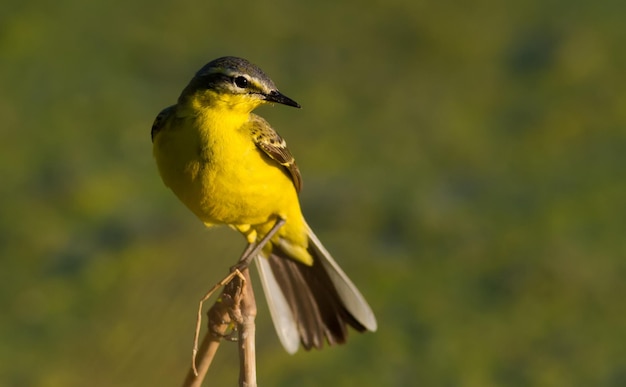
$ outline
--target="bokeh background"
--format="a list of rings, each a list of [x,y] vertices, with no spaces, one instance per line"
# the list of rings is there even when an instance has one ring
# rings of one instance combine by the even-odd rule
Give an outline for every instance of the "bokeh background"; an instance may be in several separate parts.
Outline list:
[[[267,386],[626,386],[626,81],[626,1],[426,1],[422,0],[350,1],[155,1],[11,0],[3,2],[0,26],[0,386],[179,386],[189,366],[197,300],[225,274],[245,245],[242,237],[227,229],[206,230],[161,183],[151,156],[150,127],[159,110],[173,103],[197,68],[221,55],[240,55],[263,67],[284,93],[302,104],[301,110],[278,106],[259,110],[288,141],[304,175],[303,209],[313,228],[367,297],[380,320],[377,334],[353,335],[348,346],[288,356],[280,346],[259,292],[258,341],[258,381]],[[235,345],[223,345],[208,376],[213,386],[236,385],[238,365]]]

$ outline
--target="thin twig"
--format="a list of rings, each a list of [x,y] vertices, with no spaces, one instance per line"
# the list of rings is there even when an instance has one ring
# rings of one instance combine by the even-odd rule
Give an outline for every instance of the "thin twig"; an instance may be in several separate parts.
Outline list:
[[[226,337],[229,329],[233,327],[233,317],[242,313],[239,311],[246,279],[239,271],[234,271],[226,277],[207,292],[200,302],[192,356],[192,363],[182,387],[200,387],[204,379],[222,339]],[[210,309],[207,313],[209,322],[209,328],[199,348],[198,347],[199,332],[201,327],[202,309],[203,303],[221,286],[225,287],[220,297]]]
[[[228,337],[226,332],[236,324],[236,329],[239,333],[239,346],[240,370],[239,385],[243,387],[256,387],[255,320],[257,312],[253,289],[251,285],[248,267],[252,259],[258,255],[262,249],[285,223],[285,219],[278,217],[272,229],[257,243],[249,243],[235,267],[231,267],[231,273],[207,292],[199,303],[192,355],[192,365],[182,387],[200,387],[210,366],[222,338]],[[198,344],[201,325],[203,304],[223,285],[224,289],[220,297],[208,312],[209,320],[209,328],[199,349]],[[197,363],[198,354],[201,360]]]
[[[240,368],[239,385],[243,387],[256,387],[256,366],[255,343],[255,319],[257,312],[254,293],[251,285],[248,268],[243,273],[246,279],[247,286],[244,285],[241,306],[241,320],[238,327],[239,337],[239,348]]]
[[[200,387],[204,379],[211,364],[215,354],[221,342],[221,338],[215,336],[207,333],[204,338],[199,348],[200,358],[197,367],[190,367],[182,387]],[[230,323],[224,323],[221,333],[225,334]],[[225,315],[227,318],[228,314],[226,311]]]
[[[197,313],[197,318],[194,339],[194,344],[192,352],[192,367],[194,373],[197,377],[198,373],[196,366],[196,358],[198,351],[198,344],[201,325],[203,305],[205,301],[209,299],[216,290],[230,283],[235,276],[238,276],[241,280],[245,282],[245,278],[239,270],[235,270],[208,291],[200,301]],[[224,302],[226,299],[222,296],[214,305],[211,309],[217,308],[220,302],[222,306],[226,306],[223,312],[218,314],[222,318],[224,313],[228,314],[228,308],[232,306]],[[225,319],[211,321],[215,325],[222,325],[222,323]],[[226,289],[225,289],[222,295],[227,295]],[[231,299],[235,299],[235,296],[231,294]],[[209,319],[211,315],[209,311]]]

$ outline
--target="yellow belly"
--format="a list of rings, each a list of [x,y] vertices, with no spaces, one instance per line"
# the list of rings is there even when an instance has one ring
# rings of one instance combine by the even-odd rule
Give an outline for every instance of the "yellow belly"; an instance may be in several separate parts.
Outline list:
[[[287,221],[273,240],[274,243],[284,242],[307,249],[308,238],[295,187],[291,179],[283,168],[257,148],[250,137],[229,134],[228,138],[220,138],[219,133],[205,139],[192,130],[185,132],[190,126],[184,125],[174,130],[161,133],[154,143],[154,153],[161,176],[164,182],[189,209],[203,222],[208,226],[223,224],[229,225],[243,233],[250,243],[263,237],[271,228],[279,216]],[[293,257],[304,262],[311,260],[305,251],[301,257]]]
[[[289,213],[289,209],[299,202],[293,184],[287,175],[276,165],[270,165],[262,158],[259,150],[254,149],[250,152],[256,154],[252,157],[240,160],[239,166],[224,165],[218,168],[213,167],[210,161],[198,160],[189,163],[183,179],[179,180],[180,185],[171,188],[175,191],[192,193],[191,197],[185,198],[184,202],[205,224],[254,225],[267,222],[270,217],[279,216],[286,218],[293,215]]]
[[[278,214],[281,208],[286,208],[286,202],[297,201],[295,189],[290,179],[279,165],[269,160],[251,141],[249,145],[236,146],[237,152],[222,152],[239,156],[226,159],[216,152],[192,146],[185,149],[178,143],[165,143],[155,152],[159,169],[164,182],[202,221],[208,224],[235,224],[239,223],[254,224],[264,221],[271,214]]]

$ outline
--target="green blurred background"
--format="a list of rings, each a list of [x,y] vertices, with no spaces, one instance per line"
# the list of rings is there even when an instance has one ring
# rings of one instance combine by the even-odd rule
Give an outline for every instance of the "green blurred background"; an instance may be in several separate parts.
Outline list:
[[[150,127],[157,112],[174,101],[198,67],[221,55],[244,56],[264,69],[284,93],[302,104],[301,111],[280,106],[259,110],[288,141],[304,175],[303,210],[316,232],[367,297],[380,320],[377,334],[353,335],[348,346],[288,356],[279,345],[264,304],[258,315],[258,381],[267,386],[626,386],[626,172],[626,30],[623,25],[626,1],[424,1],[420,0],[354,1],[159,1],[5,0],[0,18],[0,314],[0,386],[179,386],[189,365],[197,300],[225,274],[245,245],[242,237],[227,229],[206,230],[161,183],[151,156]],[[216,387],[236,384],[238,363],[235,345],[222,345],[208,377]]]

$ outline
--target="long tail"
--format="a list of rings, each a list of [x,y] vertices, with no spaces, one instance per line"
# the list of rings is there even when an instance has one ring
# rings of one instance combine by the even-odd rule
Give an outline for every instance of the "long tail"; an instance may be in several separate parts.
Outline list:
[[[323,347],[325,340],[331,345],[344,343],[347,338],[349,325],[360,332],[377,330],[377,324],[374,314],[365,299],[317,238],[309,227],[309,251],[315,261],[312,266],[305,265],[288,257],[279,247],[275,247],[269,258],[259,254],[256,258],[262,284],[278,336],[285,349],[290,353],[295,353],[301,343],[306,350]]]

